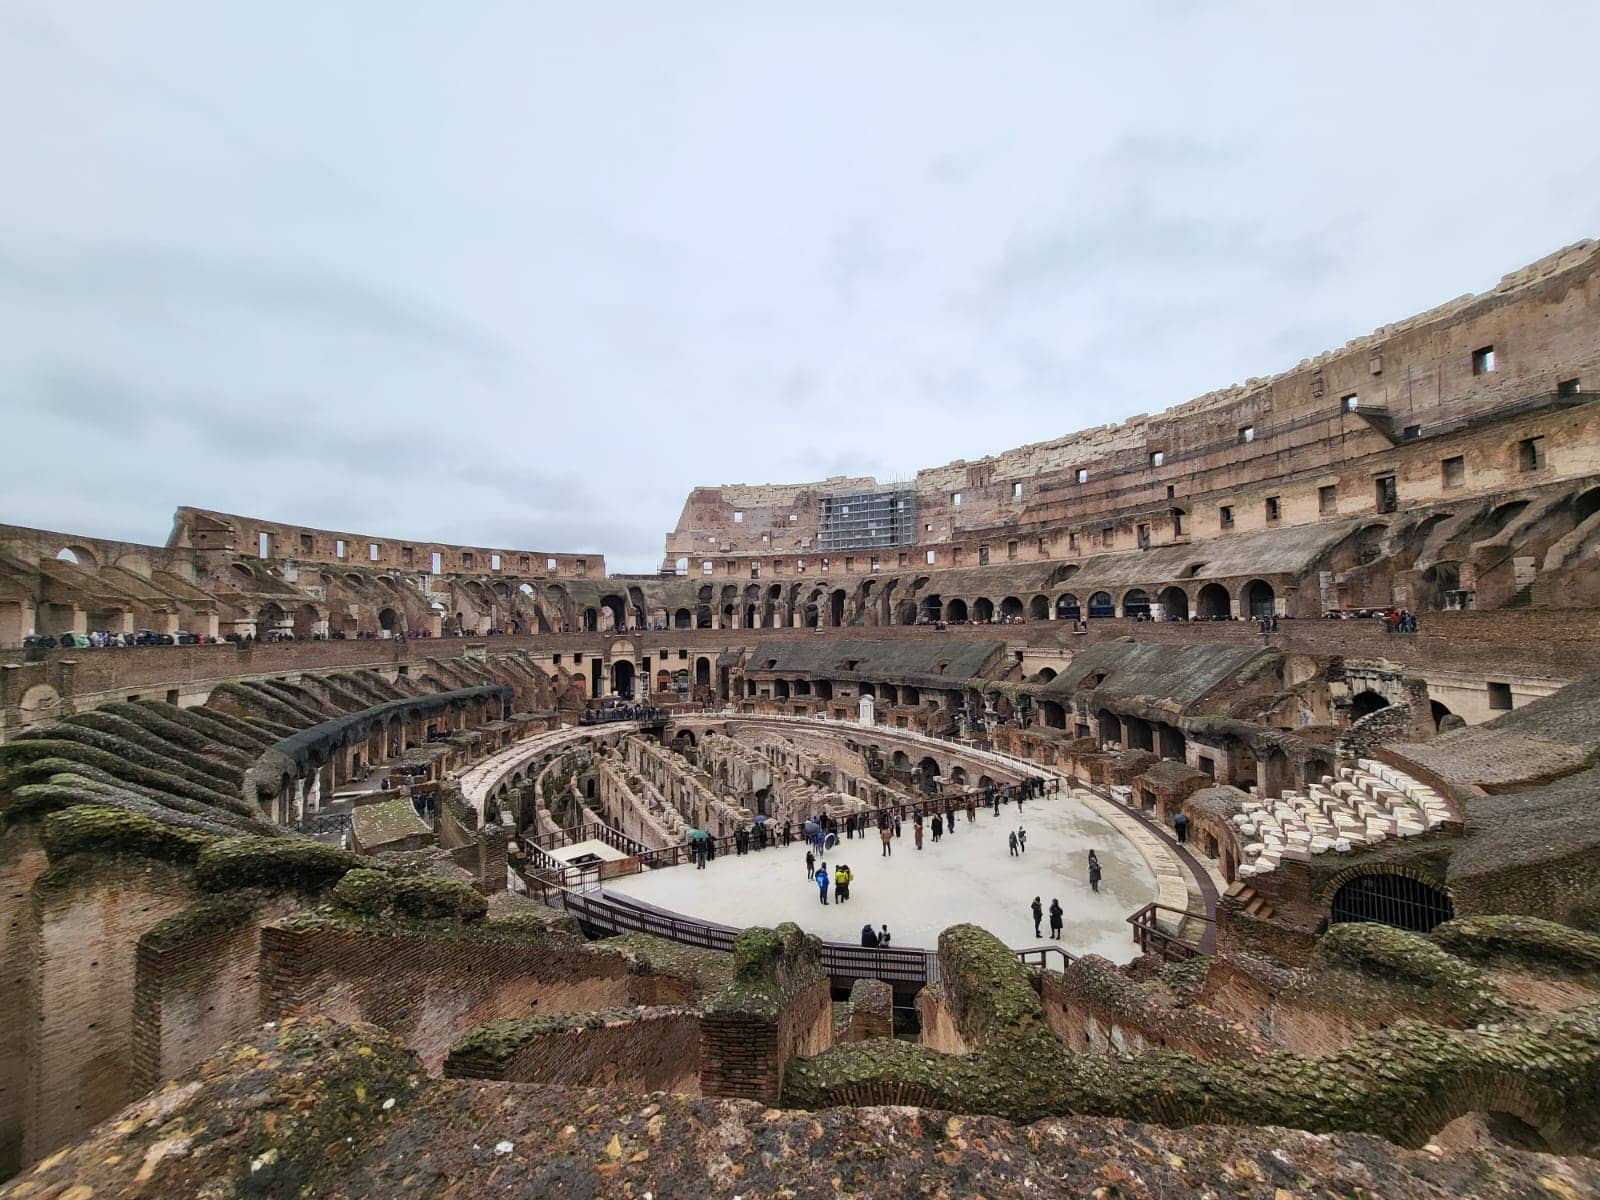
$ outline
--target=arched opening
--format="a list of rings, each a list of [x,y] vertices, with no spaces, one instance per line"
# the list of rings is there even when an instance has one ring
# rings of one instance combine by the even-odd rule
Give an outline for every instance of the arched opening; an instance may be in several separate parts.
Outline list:
[[[1047,667],[1042,667],[1034,675],[1034,680],[1041,683],[1048,682],[1056,678],[1057,673],[1053,668]]]
[[[1189,604],[1188,597],[1184,590],[1175,586],[1170,586],[1160,591],[1159,598],[1165,620],[1187,620],[1189,616]]]
[[[600,606],[611,614],[611,628],[620,631],[626,629],[626,605],[622,597],[614,595],[609,595],[602,598]]]
[[[959,598],[952,598],[945,607],[945,620],[950,623],[965,623],[969,620],[968,607],[965,601]]]
[[[1232,618],[1232,603],[1228,590],[1219,583],[1210,583],[1203,586],[1196,596],[1195,609],[1196,618],[1202,620],[1224,620]]]
[[[379,611],[378,617],[380,630],[391,635],[399,628],[399,617],[394,609],[386,607]]]
[[[1064,593],[1056,599],[1056,616],[1058,620],[1078,620],[1081,613],[1080,601],[1076,595],[1069,593]]]
[[[1039,621],[1049,620],[1050,610],[1050,603],[1048,597],[1041,595],[1036,595],[1029,601],[1028,615],[1030,620]]]
[[[940,769],[937,762],[930,757],[925,757],[918,762],[917,773],[922,779],[925,790],[930,791],[934,790],[941,775]]]
[[[1151,611],[1150,601],[1147,593],[1143,589],[1135,588],[1125,593],[1123,600],[1123,615],[1128,618],[1139,619],[1148,619]]]
[[[631,661],[624,659],[619,659],[612,664],[612,690],[618,696],[625,699],[632,699],[634,694],[635,669]]]
[[[917,707],[920,703],[920,690],[911,685],[902,685],[900,692],[900,704],[910,707]]]
[[[655,690],[659,693],[667,693],[673,691],[673,685],[671,673],[664,669],[657,671],[655,682]]]
[[[1115,603],[1109,592],[1099,591],[1090,596],[1088,615],[1091,619],[1101,618],[1110,618],[1116,616]]]
[[[581,629],[585,632],[598,632],[599,617],[598,610],[593,607],[586,607],[581,614]]]
[[[949,778],[951,785],[956,787],[965,788],[968,780],[967,772],[961,766],[954,766],[949,774]]]
[[[1436,731],[1442,732],[1452,729],[1465,727],[1465,720],[1453,713],[1448,707],[1437,700],[1430,700],[1430,711]]]
[[[697,686],[705,686],[709,687],[711,679],[711,664],[708,657],[697,657],[695,664],[695,682]]]
[[[1355,876],[1342,884],[1333,896],[1331,907],[1332,923],[1371,922],[1419,933],[1429,933],[1442,922],[1453,919],[1453,904],[1447,892],[1406,875],[1386,873],[1369,873]]]
[[[876,691],[874,685],[870,682],[863,682],[858,685],[858,695],[863,697],[870,696],[876,697]]]
[[[835,589],[829,596],[829,622],[831,626],[838,627],[844,624],[846,597],[844,589]]]
[[[991,623],[994,616],[994,606],[992,601],[986,598],[980,597],[974,601],[972,606],[973,618],[978,623]]]
[[[1528,501],[1523,500],[1503,504],[1493,510],[1490,514],[1488,520],[1489,528],[1496,533],[1505,529],[1508,524],[1528,507]]]
[[[773,680],[773,697],[777,699],[786,699],[790,698],[791,692],[789,681],[779,678]]]
[[[697,604],[695,622],[698,629],[712,629],[712,613],[711,606],[707,603]]]
[[[1247,585],[1244,592],[1246,610],[1251,618],[1271,617],[1275,611],[1275,594],[1273,588],[1264,581],[1254,580]]]
[[[693,622],[693,615],[688,608],[678,608],[674,614],[674,627],[677,629],[688,629],[692,628]]]
[[[673,739],[674,747],[680,754],[686,749],[693,749],[697,743],[696,736],[692,731],[685,729],[677,732]]]
[[[937,622],[943,619],[943,612],[942,597],[938,594],[933,594],[923,598],[921,605],[921,619],[926,622]]]
[[[1600,486],[1589,490],[1579,495],[1574,502],[1574,514],[1575,524],[1581,524],[1600,511]]]
[[[1149,721],[1136,717],[1128,717],[1125,722],[1128,748],[1154,752],[1155,746],[1154,731]]]
[[[1056,701],[1042,700],[1039,703],[1039,713],[1045,726],[1058,729],[1065,729],[1066,725],[1065,711],[1062,705]]]
[[[80,560],[78,554],[70,548],[66,547],[62,547],[55,555],[56,560],[65,562],[71,565],[80,565]]]
[[[746,604],[744,611],[744,628],[758,628],[760,623],[757,606],[754,604]]]
[[[1014,596],[1006,596],[1000,604],[1000,614],[1003,620],[1014,621],[1022,618],[1024,609],[1021,600]]]
[[[1512,1113],[1496,1110],[1473,1110],[1451,1120],[1428,1139],[1430,1143],[1453,1151],[1489,1149],[1508,1146],[1531,1153],[1555,1153],[1558,1149],[1551,1145],[1537,1126]]]
[[[807,604],[804,609],[803,622],[806,628],[815,629],[819,626],[819,612],[818,607],[814,604]]]
[[[310,638],[321,631],[321,620],[314,605],[302,604],[295,611],[293,622],[293,632],[297,638]]]
[[[833,685],[831,681],[827,680],[818,680],[814,682],[814,690],[817,697],[824,700],[832,700],[834,696]]]
[[[883,684],[880,688],[880,694],[885,703],[892,706],[900,704],[899,695],[899,690],[897,686],[890,684]]]
[[[895,769],[903,771],[909,769],[909,756],[902,750],[895,750],[890,761]]]
[[[1350,718],[1353,722],[1389,706],[1390,701],[1372,689],[1366,689],[1353,696],[1350,705]]]
[[[1122,743],[1122,731],[1120,719],[1108,710],[1102,708],[1096,715],[1097,731],[1099,740],[1102,745],[1115,745],[1120,747]]]
[[[913,601],[907,600],[902,602],[895,608],[895,623],[901,625],[915,625],[917,609]]]

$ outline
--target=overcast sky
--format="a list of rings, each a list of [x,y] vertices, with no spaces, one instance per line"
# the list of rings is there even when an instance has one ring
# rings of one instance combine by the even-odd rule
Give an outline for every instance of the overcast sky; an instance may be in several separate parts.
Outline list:
[[[1584,64],[1600,33],[1600,4],[859,3],[157,3],[152,0],[3,0],[0,15],[0,521],[161,543],[179,503],[360,532],[532,549],[605,551],[613,570],[653,570],[688,489],[698,484],[805,481],[845,472],[893,477],[1162,407],[1295,361],[1467,291],[1600,228],[1600,148]]]

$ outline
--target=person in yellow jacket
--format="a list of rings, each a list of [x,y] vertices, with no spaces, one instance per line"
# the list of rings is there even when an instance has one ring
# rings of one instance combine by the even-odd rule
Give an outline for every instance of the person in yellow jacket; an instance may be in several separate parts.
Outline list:
[[[849,888],[853,878],[853,873],[847,865],[841,865],[836,869],[834,877],[835,897],[837,903],[843,903],[849,900]]]

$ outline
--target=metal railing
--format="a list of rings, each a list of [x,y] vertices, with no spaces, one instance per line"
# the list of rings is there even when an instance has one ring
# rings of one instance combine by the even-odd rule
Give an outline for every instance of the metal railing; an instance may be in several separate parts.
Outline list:
[[[1151,902],[1125,919],[1132,928],[1133,938],[1143,954],[1153,953],[1168,961],[1182,961],[1204,955],[1198,945],[1160,927],[1157,916],[1158,911],[1175,914],[1180,918],[1179,925],[1190,919],[1215,927],[1215,919],[1208,915]]]

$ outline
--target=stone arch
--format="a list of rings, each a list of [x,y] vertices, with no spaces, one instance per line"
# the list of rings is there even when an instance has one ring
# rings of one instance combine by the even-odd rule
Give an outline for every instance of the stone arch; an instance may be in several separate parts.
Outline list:
[[[1022,618],[1024,613],[1024,609],[1021,599],[1015,596],[1006,596],[999,605],[999,611],[1002,618],[1008,620],[1016,620]]]
[[[711,661],[708,657],[700,656],[695,659],[695,685],[709,686],[711,681]]]
[[[599,610],[592,606],[582,609],[580,616],[580,629],[584,632],[597,632],[599,627]]]
[[[1097,591],[1090,596],[1088,604],[1088,617],[1093,618],[1106,618],[1115,617],[1116,613],[1115,603],[1110,593],[1103,591]]]
[[[1028,612],[1029,619],[1035,621],[1044,621],[1050,619],[1050,601],[1048,597],[1042,594],[1033,596],[1029,601]]]
[[[315,605],[307,603],[297,607],[293,616],[293,632],[297,638],[311,638],[317,633],[324,631],[326,627]]]
[[[1151,603],[1147,592],[1141,588],[1133,588],[1124,593],[1122,600],[1122,615],[1131,618],[1149,617],[1151,611]]]
[[[1595,487],[1579,494],[1573,501],[1574,520],[1576,524],[1581,524],[1600,511],[1600,487]]]
[[[1335,875],[1325,887],[1324,892],[1332,923],[1367,921],[1424,934],[1432,931],[1438,924],[1454,918],[1454,905],[1448,889],[1428,874],[1403,864],[1353,866]]]
[[[828,606],[829,624],[833,627],[839,627],[845,624],[846,592],[842,588],[831,591],[828,598]]]
[[[1391,702],[1379,693],[1369,688],[1356,693],[1351,699],[1350,710],[1350,718],[1352,722],[1360,719],[1389,706]]]
[[[680,607],[674,612],[673,624],[675,629],[689,629],[693,627],[693,613],[687,608]]]
[[[1081,607],[1079,599],[1074,593],[1064,593],[1057,597],[1055,604],[1056,616],[1058,620],[1078,620],[1081,614]]]
[[[634,693],[635,669],[634,665],[629,659],[618,659],[611,664],[612,689],[615,694],[621,697],[631,699]]]
[[[895,611],[895,623],[901,625],[914,625],[916,621],[917,607],[915,601],[905,600],[898,605]]]
[[[972,608],[973,619],[979,623],[988,623],[993,620],[995,608],[993,602],[985,597],[979,597],[973,601]]]
[[[1163,610],[1164,618],[1171,620],[1187,620],[1189,613],[1189,602],[1187,594],[1183,589],[1175,586],[1170,586],[1161,590],[1158,598]]]
[[[1196,597],[1195,613],[1196,619],[1207,620],[1230,619],[1233,614],[1231,597],[1227,589],[1219,583],[1209,583],[1201,587]]]
[[[944,619],[943,612],[943,602],[941,594],[935,593],[924,597],[919,606],[919,619],[928,622],[936,622]]]
[[[1060,703],[1052,700],[1040,700],[1038,706],[1042,722],[1047,727],[1058,729],[1066,729],[1065,709]]]
[[[56,560],[90,571],[97,571],[99,567],[98,558],[90,548],[80,543],[70,543],[59,548],[53,556]]]
[[[909,758],[905,751],[901,749],[896,749],[891,758],[891,763],[894,768],[900,770],[907,770],[909,767]]]
[[[1442,732],[1452,729],[1464,727],[1465,723],[1464,719],[1454,713],[1445,705],[1437,700],[1430,700],[1430,711],[1436,731]]]
[[[1259,618],[1273,615],[1275,611],[1275,593],[1271,585],[1262,580],[1257,579],[1247,583],[1241,592],[1241,609],[1252,618]]]
[[[969,620],[968,607],[964,599],[958,598],[953,598],[945,605],[945,621],[952,623],[965,623]]]
[[[622,596],[611,594],[601,597],[600,608],[609,612],[611,620],[610,628],[621,632],[626,626],[626,601]]]

